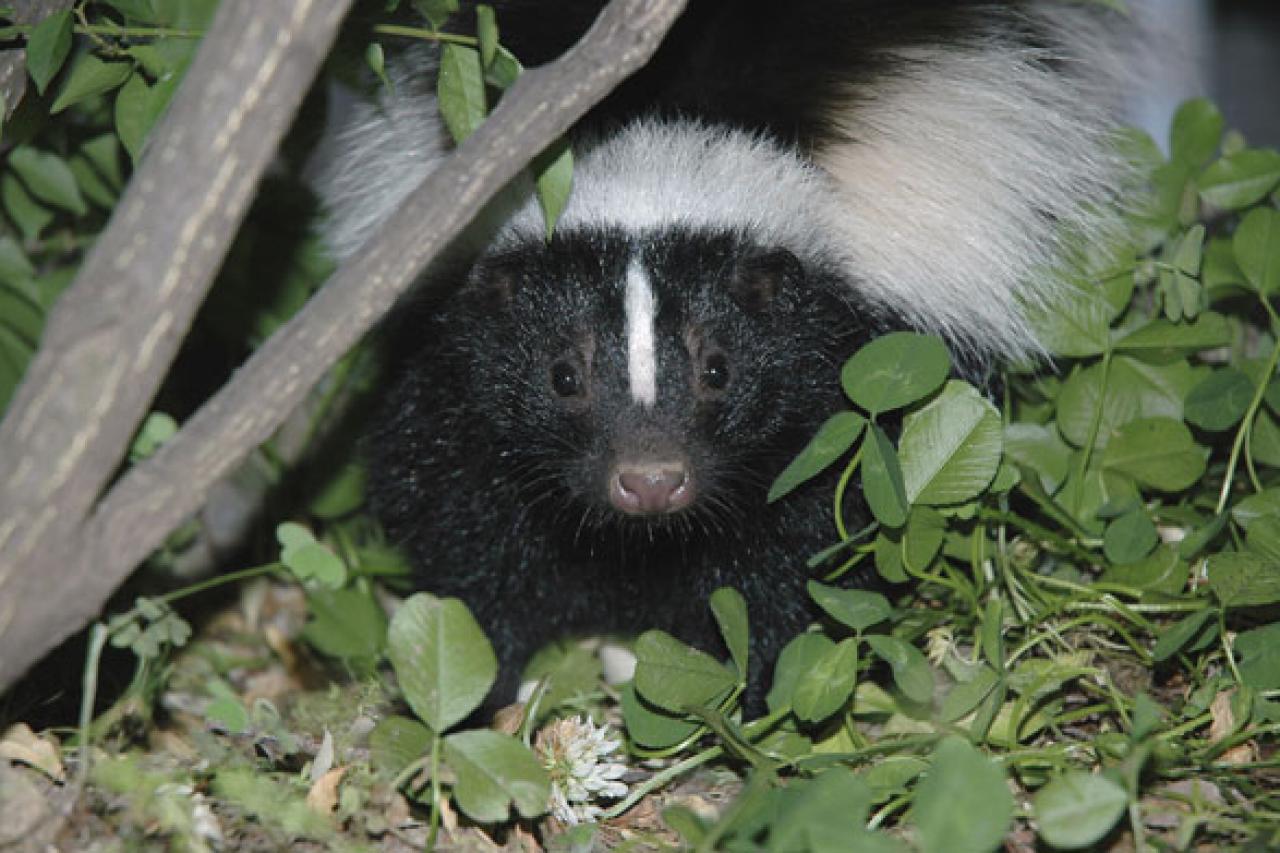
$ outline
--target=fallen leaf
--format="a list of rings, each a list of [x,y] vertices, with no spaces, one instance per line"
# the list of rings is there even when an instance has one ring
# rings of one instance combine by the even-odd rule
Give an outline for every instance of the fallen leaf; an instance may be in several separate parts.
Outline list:
[[[0,758],[23,763],[39,770],[52,779],[60,782],[65,780],[65,769],[61,761],[60,749],[57,741],[50,736],[38,736],[24,723],[16,723],[6,730],[0,741]]]
[[[308,792],[306,799],[307,805],[312,811],[325,816],[331,815],[338,805],[338,790],[340,782],[346,771],[343,766],[329,771],[315,781]]]

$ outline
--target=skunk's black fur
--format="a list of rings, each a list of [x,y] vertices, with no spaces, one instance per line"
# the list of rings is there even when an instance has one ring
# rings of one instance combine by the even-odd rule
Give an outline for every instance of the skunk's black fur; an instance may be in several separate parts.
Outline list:
[[[464,598],[493,639],[509,680],[530,651],[557,637],[660,627],[706,648],[717,648],[706,597],[722,584],[739,588],[749,604],[757,665],[767,666],[783,642],[816,616],[805,592],[807,558],[833,540],[830,483],[814,483],[773,506],[764,502],[768,485],[830,413],[842,406],[837,367],[860,344],[890,328],[918,328],[942,334],[971,379],[1000,359],[1039,351],[1023,311],[1052,302],[1061,280],[1039,269],[1062,258],[1058,226],[1086,234],[1106,224],[1097,211],[1124,171],[1107,146],[1108,112],[1103,96],[1123,67],[1106,11],[1070,3],[939,0],[810,0],[784,5],[747,0],[694,0],[653,61],[592,113],[575,134],[575,190],[554,238],[547,243],[535,204],[514,187],[515,208],[477,250],[462,289],[436,312],[409,320],[412,343],[367,441],[373,508],[434,592]],[[361,110],[344,135],[345,150],[319,182],[330,209],[328,234],[339,255],[355,250],[447,149],[434,104],[431,55],[411,53],[381,105]],[[503,42],[528,65],[553,59],[585,30],[601,3],[499,3]]]
[[[710,650],[718,646],[706,599],[720,585],[734,586],[745,595],[754,624],[756,660],[772,660],[780,642],[803,628],[813,616],[804,587],[806,558],[832,539],[830,484],[813,485],[772,506],[762,500],[772,479],[840,401],[837,366],[855,344],[881,329],[873,314],[854,307],[841,280],[824,268],[803,269],[795,258],[728,234],[670,233],[642,242],[616,230],[600,230],[556,238],[480,263],[470,285],[415,333],[426,343],[404,366],[368,441],[373,507],[435,593],[460,596],[472,607],[508,668],[556,637],[661,628]],[[651,410],[639,407],[629,397],[620,282],[633,252],[643,254],[660,301],[659,356],[678,376]],[[698,498],[685,511],[636,519],[611,506],[605,487],[617,457],[683,456],[698,484]],[[684,342],[693,335],[703,354],[724,353],[730,382],[722,391],[708,390],[698,376],[707,359],[692,359]],[[587,386],[580,397],[560,398],[552,387],[553,368],[562,361],[576,366]]]

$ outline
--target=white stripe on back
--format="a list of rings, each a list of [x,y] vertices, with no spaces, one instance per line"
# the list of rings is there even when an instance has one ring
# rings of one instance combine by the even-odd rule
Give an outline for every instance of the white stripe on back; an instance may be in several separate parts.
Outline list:
[[[656,300],[649,278],[638,260],[634,259],[629,264],[626,275],[625,308],[627,329],[628,365],[631,394],[635,402],[650,408],[656,403],[657,389],[657,357],[655,339]]]

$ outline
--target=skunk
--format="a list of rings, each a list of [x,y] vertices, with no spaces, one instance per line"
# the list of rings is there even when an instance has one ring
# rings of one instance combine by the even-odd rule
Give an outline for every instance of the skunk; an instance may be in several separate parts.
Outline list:
[[[859,0],[693,0],[653,60],[584,119],[571,135],[576,160],[571,197],[551,239],[528,187],[514,186],[455,264],[429,273],[457,277],[458,291],[428,311],[406,306],[399,325],[408,342],[366,440],[372,509],[413,562],[424,589],[465,600],[495,643],[508,689],[527,654],[554,638],[661,628],[710,650],[718,641],[705,601],[721,585],[743,593],[752,619],[754,676],[771,663],[783,642],[817,617],[805,591],[807,558],[832,541],[831,483],[818,480],[773,505],[764,500],[769,484],[842,401],[837,368],[861,343],[892,329],[937,333],[950,345],[959,374],[981,384],[998,364],[1042,354],[1027,312],[1052,306],[1069,279],[1070,239],[1088,244],[1114,226],[1107,206],[1128,177],[1111,132],[1132,62],[1126,19],[1098,3]],[[357,249],[450,149],[434,97],[434,53],[409,50],[376,102],[354,110],[318,183],[327,211],[324,233],[338,258]],[[551,60],[581,36],[603,3],[497,3],[503,42],[527,66]],[[855,497],[845,511],[867,515]]]

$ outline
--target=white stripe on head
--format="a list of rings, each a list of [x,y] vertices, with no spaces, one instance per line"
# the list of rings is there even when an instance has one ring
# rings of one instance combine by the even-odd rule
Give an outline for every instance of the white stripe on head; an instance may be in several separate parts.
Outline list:
[[[657,391],[657,358],[655,338],[656,299],[648,275],[638,260],[633,259],[627,267],[625,297],[626,329],[628,353],[628,368],[632,398],[635,402],[650,408],[656,403]]]

